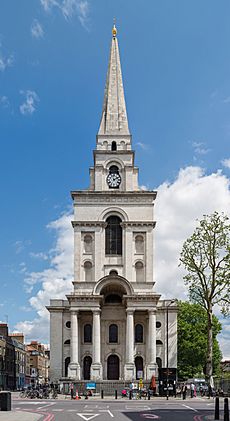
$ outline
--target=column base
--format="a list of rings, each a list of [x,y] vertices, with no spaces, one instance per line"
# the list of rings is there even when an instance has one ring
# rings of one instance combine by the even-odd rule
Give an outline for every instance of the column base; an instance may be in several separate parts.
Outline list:
[[[151,363],[146,366],[146,380],[151,380],[152,376],[153,376],[157,377],[158,375],[158,365],[155,363]]]
[[[70,363],[68,367],[68,377],[75,380],[80,380],[80,367],[79,363]]]
[[[91,380],[103,380],[102,369],[102,364],[100,363],[92,363],[91,368]]]
[[[135,368],[134,363],[126,363],[124,367],[124,379],[129,381],[133,381],[134,380],[136,376],[135,375]]]

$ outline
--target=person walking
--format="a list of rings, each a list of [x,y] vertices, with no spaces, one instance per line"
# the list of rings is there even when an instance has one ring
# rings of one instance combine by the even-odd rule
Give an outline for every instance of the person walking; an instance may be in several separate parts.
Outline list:
[[[181,391],[182,389],[182,395],[184,401],[186,398],[187,391],[187,387],[185,383],[183,383],[182,387]]]
[[[70,389],[71,399],[74,399],[74,386],[72,382],[70,385]]]
[[[195,397],[194,396],[194,393],[195,387],[194,383],[192,383],[190,384],[191,398]]]

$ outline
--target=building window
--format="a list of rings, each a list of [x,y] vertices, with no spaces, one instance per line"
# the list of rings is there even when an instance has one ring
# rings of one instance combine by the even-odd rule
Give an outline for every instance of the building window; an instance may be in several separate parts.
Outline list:
[[[92,253],[92,236],[88,234],[84,236],[84,252],[90,254]]]
[[[138,263],[137,261],[135,265],[136,275],[136,282],[139,283],[143,282],[144,280],[144,266],[142,262],[140,260]]]
[[[135,250],[137,254],[143,254],[144,252],[144,239],[142,235],[136,235],[135,240]]]
[[[111,324],[109,327],[109,343],[117,343],[118,341],[118,326],[115,324]]]
[[[106,221],[107,225],[105,231],[105,253],[108,255],[122,255],[122,231],[121,222],[122,222],[120,218],[116,216],[110,216]]]
[[[66,322],[66,327],[70,329],[71,327],[71,322],[69,321]]]
[[[116,141],[112,141],[111,149],[112,151],[116,151],[117,150],[117,146]]]
[[[156,343],[156,345],[163,345],[163,342],[161,340],[157,340]]]
[[[64,344],[65,345],[70,345],[70,339],[69,339],[65,341]]]
[[[85,324],[84,327],[84,343],[92,343],[92,325],[90,324]]]
[[[160,328],[161,326],[161,322],[157,321],[156,324],[156,328]]]
[[[156,360],[156,362],[158,366],[158,368],[162,368],[162,359],[159,357],[157,357]]]
[[[68,377],[68,367],[70,363],[70,357],[66,357],[68,358],[65,358],[65,377]]]
[[[143,326],[140,324],[136,324],[135,329],[135,342],[138,343],[143,343]]]
[[[86,281],[90,282],[92,279],[92,263],[89,261],[88,261],[84,263],[85,280]]]

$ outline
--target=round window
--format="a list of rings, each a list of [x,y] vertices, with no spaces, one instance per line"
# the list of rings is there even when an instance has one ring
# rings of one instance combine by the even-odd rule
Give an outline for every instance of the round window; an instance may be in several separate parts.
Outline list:
[[[161,322],[157,321],[156,324],[156,328],[160,328],[161,326]]]
[[[71,328],[71,322],[69,321],[66,322],[66,327],[69,328]]]

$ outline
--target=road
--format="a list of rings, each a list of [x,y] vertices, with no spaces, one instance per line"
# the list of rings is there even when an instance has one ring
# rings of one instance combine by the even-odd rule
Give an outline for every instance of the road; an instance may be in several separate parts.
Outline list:
[[[0,412],[0,421],[16,420],[20,421],[24,421],[24,419],[33,421],[37,420],[42,421],[102,421],[141,421],[158,419],[162,421],[201,421],[214,419],[214,399],[198,398],[184,400],[172,398],[168,400],[161,398],[152,398],[150,401],[146,400],[136,400],[120,399],[116,400],[107,398],[103,400],[93,397],[86,400],[71,401],[68,396],[68,399],[48,400],[33,400],[14,398],[12,402],[12,409],[11,414],[5,412],[3,417],[3,413]],[[221,415],[220,419],[223,419],[223,400],[220,400]],[[16,418],[10,418],[14,414]],[[28,411],[31,414],[29,419]]]

